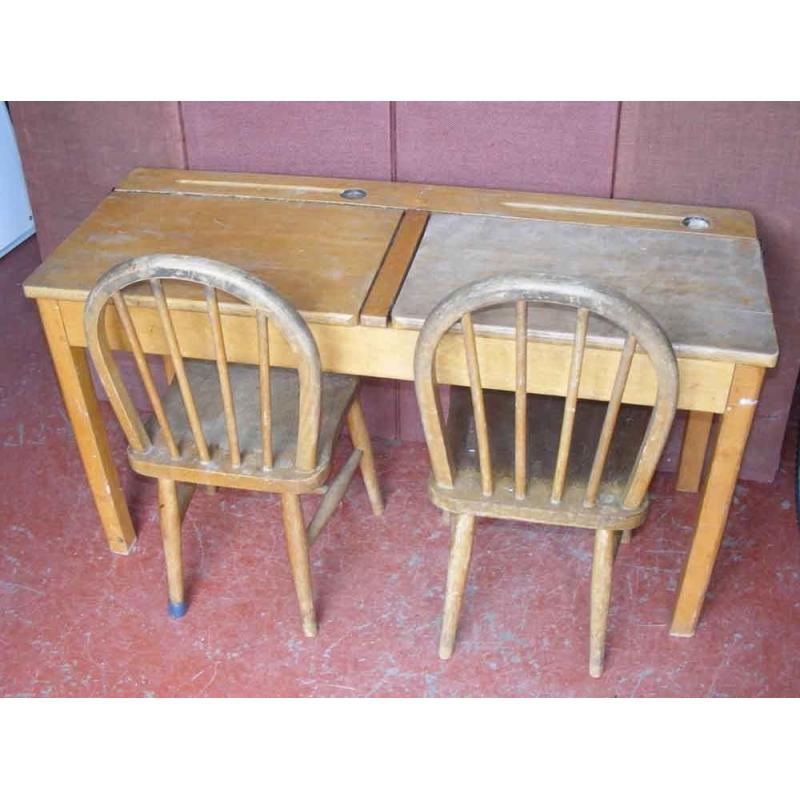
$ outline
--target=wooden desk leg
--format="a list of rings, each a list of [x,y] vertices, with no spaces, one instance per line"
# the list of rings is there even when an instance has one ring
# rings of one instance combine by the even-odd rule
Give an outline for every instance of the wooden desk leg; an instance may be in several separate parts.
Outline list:
[[[701,499],[699,513],[691,546],[679,585],[670,631],[671,635],[687,637],[694,635],[708,584],[725,529],[728,513],[764,376],[764,368],[749,366],[736,366],[725,412],[722,418],[714,453]]]
[[[709,437],[713,420],[713,412],[695,411],[689,411],[686,424],[681,451],[680,462],[676,485],[677,491],[688,492],[697,492],[699,489]]]
[[[137,539],[111,454],[106,433],[93,386],[85,349],[69,345],[57,301],[38,300],[38,307],[65,405],[71,422],[88,481],[110,549],[115,553],[129,554]]]

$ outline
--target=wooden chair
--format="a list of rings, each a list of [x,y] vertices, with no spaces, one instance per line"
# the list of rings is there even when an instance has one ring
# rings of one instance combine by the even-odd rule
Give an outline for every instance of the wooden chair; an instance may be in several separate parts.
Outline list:
[[[425,321],[415,352],[415,385],[433,472],[428,491],[433,503],[450,514],[452,537],[439,654],[444,659],[451,657],[469,564],[476,515],[592,529],[596,531],[591,586],[589,674],[598,678],[602,673],[613,560],[618,536],[640,525],[647,513],[647,490],[663,449],[675,413],[678,388],[677,364],[670,344],[659,325],[647,312],[615,292],[571,279],[527,274],[496,276],[461,287],[440,302]],[[565,399],[528,394],[528,303],[576,308],[576,322]],[[479,310],[513,303],[516,350],[515,392],[483,390],[473,314]],[[577,399],[590,314],[603,318],[624,332],[624,341],[609,403]],[[445,425],[435,377],[438,344],[459,322],[470,387],[451,387],[448,419]],[[657,394],[653,408],[621,404],[637,345],[648,356],[657,376]]]
[[[85,306],[84,323],[88,346],[97,371],[129,443],[129,460],[136,473],[157,478],[171,617],[178,618],[186,613],[181,560],[181,522],[196,485],[281,493],[287,548],[305,635],[314,637],[316,630],[308,549],[339,503],[359,464],[375,515],[383,510],[369,437],[358,395],[359,378],[321,372],[318,350],[308,325],[288,302],[252,274],[222,263],[188,256],[152,255],[125,261],[104,274],[93,289]],[[206,313],[208,325],[203,333],[193,327],[192,336],[204,336],[217,360],[185,359],[165,292],[165,280],[172,291]],[[155,306],[163,340],[167,373],[175,376],[161,397],[143,352],[130,308],[132,304]],[[220,295],[235,314],[250,314],[259,345],[259,364],[228,364],[220,312]],[[114,322],[124,333],[154,413],[152,419],[142,422],[110,351],[109,336]],[[336,477],[328,484],[332,453],[345,414],[355,450]],[[271,367],[269,339],[277,334],[284,339],[296,360],[296,369]],[[301,493],[324,493],[317,513],[306,530],[300,503]]]

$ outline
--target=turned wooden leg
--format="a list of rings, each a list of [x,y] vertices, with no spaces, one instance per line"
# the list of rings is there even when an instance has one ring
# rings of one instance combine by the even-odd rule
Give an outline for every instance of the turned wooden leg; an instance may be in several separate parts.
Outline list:
[[[615,532],[607,529],[598,529],[595,535],[594,553],[591,583],[590,634],[590,649],[589,672],[592,677],[600,677],[603,671],[605,644],[611,587]]]
[[[632,529],[628,529],[621,532],[620,541],[621,544],[627,544],[631,542],[632,537],[633,533]]]
[[[159,508],[162,538],[166,567],[169,599],[168,606],[169,615],[176,620],[186,614],[182,569],[181,542],[181,510],[177,490],[176,482],[168,479],[158,479]]]
[[[467,514],[451,515],[453,531],[446,586],[442,627],[439,646],[439,657],[447,660],[452,656],[460,611],[468,573],[475,521],[474,516]]]
[[[378,481],[374,458],[369,435],[359,398],[357,396],[351,404],[347,417],[348,427],[354,447],[361,450],[363,454],[360,463],[361,474],[364,481],[374,515],[379,515],[383,513],[384,508]]]
[[[315,616],[308,547],[300,500],[300,496],[295,494],[282,494],[283,516],[287,550],[295,586],[303,631],[306,636],[313,637],[317,635],[317,625]]]
[[[689,411],[682,445],[679,468],[676,484],[677,491],[688,492],[697,492],[700,485],[707,447],[714,416],[713,412]]]

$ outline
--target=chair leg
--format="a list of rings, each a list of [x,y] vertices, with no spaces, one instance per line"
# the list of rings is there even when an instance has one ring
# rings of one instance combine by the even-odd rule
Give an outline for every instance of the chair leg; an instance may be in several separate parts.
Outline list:
[[[601,676],[603,671],[605,644],[611,587],[612,571],[616,532],[608,529],[598,529],[595,535],[591,585],[590,633],[590,650],[589,671],[591,676],[596,678]]]
[[[384,508],[378,481],[374,458],[369,435],[359,398],[357,396],[351,404],[347,418],[348,427],[354,447],[361,450],[363,454],[360,464],[361,473],[366,487],[373,513],[377,516],[383,513]]]
[[[168,606],[168,614],[175,620],[186,614],[182,570],[181,541],[181,515],[177,491],[176,482],[168,479],[158,479],[158,487],[160,518],[162,537],[166,566],[169,599]]]
[[[294,581],[304,635],[314,637],[318,633],[314,607],[307,539],[300,501],[300,496],[296,494],[282,494],[283,516],[287,550]]]
[[[453,651],[456,633],[469,567],[475,521],[474,515],[466,514],[453,515],[451,518],[453,531],[446,586],[442,626],[439,647],[439,656],[443,659],[449,659]]]
[[[627,529],[622,531],[620,539],[620,544],[626,544],[630,543],[633,535],[633,529]]]

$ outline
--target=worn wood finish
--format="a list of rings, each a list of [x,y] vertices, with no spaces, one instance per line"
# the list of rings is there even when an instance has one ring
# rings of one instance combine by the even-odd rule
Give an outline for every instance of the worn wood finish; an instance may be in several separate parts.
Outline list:
[[[365,427],[358,432],[358,445],[341,474],[326,488],[334,443],[358,390],[358,378],[321,372],[318,350],[307,324],[292,306],[255,276],[218,262],[183,256],[159,255],[137,258],[114,267],[100,279],[85,302],[84,321],[86,340],[99,376],[128,438],[130,463],[138,473],[158,478],[164,548],[167,567],[170,616],[179,617],[185,612],[180,559],[180,523],[196,485],[282,492],[288,551],[297,591],[304,631],[309,636],[316,632],[305,534],[299,502],[300,492],[328,491],[309,534],[314,539],[334,511],[365,451],[371,452]],[[206,327],[213,351],[213,362],[187,358],[173,324],[173,314],[163,287],[167,281],[172,289],[181,282],[202,286],[206,304]],[[148,283],[155,301],[159,325],[176,378],[159,397],[129,307],[130,289]],[[257,334],[258,365],[230,364],[218,294],[223,293],[250,307]],[[106,314],[115,308],[155,412],[152,419],[142,422],[113,359]],[[268,333],[271,326],[294,355],[294,369],[271,368]]]
[[[241,457],[233,397],[229,374],[228,362],[226,353],[216,289],[206,285],[205,294],[214,342],[220,389],[224,413],[229,456],[232,468],[238,468],[241,463]]]
[[[595,285],[547,275],[508,274],[477,281],[452,292],[434,308],[421,330],[415,354],[415,385],[433,470],[428,493],[435,504],[457,518],[483,516],[519,519],[597,530],[596,565],[593,580],[591,674],[597,676],[601,672],[614,533],[641,525],[647,510],[646,490],[667,439],[676,408],[678,393],[678,366],[669,342],[654,318],[619,294]],[[515,392],[483,391],[472,319],[484,308],[514,305],[518,331],[523,318],[518,303],[535,304],[537,314],[542,304],[576,308],[574,341],[563,401],[535,394],[526,400],[524,419],[519,412],[520,377]],[[626,335],[608,404],[577,402],[590,313],[610,321]],[[470,392],[452,386],[446,428],[439,405],[437,351],[444,336],[460,321],[470,381]],[[454,535],[441,646],[442,657],[450,657],[470,546]],[[658,383],[653,410],[620,406],[637,342],[654,367]],[[524,469],[516,448],[524,441]],[[518,363],[522,337],[518,332],[515,338]],[[525,475],[524,494],[520,497],[520,473]]]
[[[615,548],[615,531],[606,529],[598,529],[595,535],[591,585],[590,618],[590,647],[589,670],[591,677],[600,678],[603,671],[607,625],[610,602],[613,563]]]
[[[583,359],[589,315],[588,308],[578,308],[575,332],[575,342],[573,348],[562,423],[551,493],[551,502],[560,503],[563,494],[567,465],[572,443],[572,438]]]
[[[588,508],[595,505],[599,488],[620,410],[622,398],[628,378],[631,364],[636,346],[635,336],[627,336],[621,355],[615,379],[598,443],[595,457],[586,489],[584,503]]]
[[[392,306],[414,257],[416,250],[421,239],[429,216],[426,212],[410,210],[404,213],[374,284],[371,288],[360,315],[361,325],[384,327],[388,326]]]
[[[268,174],[229,173],[140,168],[132,171],[117,188],[118,192],[141,192],[173,195],[201,195],[209,197],[275,200],[401,209],[561,221],[578,221],[588,224],[673,231],[692,236],[729,236],[755,238],[755,224],[751,213],[742,210],[563,195],[406,183]],[[707,231],[689,231],[681,221],[692,215],[706,217],[711,224]],[[367,192],[364,198],[341,197],[343,190],[359,187]]]
[[[40,300],[37,304],[65,406],[72,426],[89,485],[106,537],[109,548],[115,553],[128,554],[135,545],[136,536],[111,454],[106,432],[98,405],[85,350],[70,346],[58,305],[54,301]]]
[[[308,528],[307,536],[309,545],[313,543],[333,514],[341,501],[357,468],[362,459],[363,453],[359,450],[354,450],[335,478],[327,487],[322,500]]]
[[[729,507],[732,500],[741,461],[755,412],[765,371],[756,367],[740,366],[736,368],[726,411],[722,418],[712,460],[701,499],[695,534],[681,576],[670,632],[676,636],[693,636],[695,631],[715,561],[723,536]]]
[[[578,282],[590,281],[618,291],[656,317],[679,356],[769,366],[776,364],[778,347],[758,241],[726,237],[694,237],[667,231],[634,230],[605,226],[432,213],[415,259],[392,311],[394,325],[419,329],[432,309],[443,297],[463,284],[506,272],[557,274]],[[572,341],[573,316],[563,309],[554,308],[530,318],[529,336],[537,340]],[[475,316],[476,331],[514,336],[514,317],[511,307],[484,310]],[[588,334],[588,345],[621,349],[624,338],[616,327],[594,318]]]
[[[379,516],[384,512],[384,506],[380,489],[375,462],[368,430],[360,400],[357,396],[352,402],[347,413],[348,430],[354,447],[359,449],[362,453],[360,464],[361,473],[374,515]]]
[[[200,461],[207,464],[210,460],[210,452],[203,433],[201,421],[196,408],[195,399],[188,381],[183,357],[179,346],[161,282],[155,279],[150,279],[151,289],[156,302],[163,333],[167,342],[171,361],[180,391],[183,404]],[[131,409],[126,409],[124,417],[119,406],[130,406],[130,398],[118,372],[112,368],[113,360],[110,356],[109,348],[103,339],[99,315],[96,322],[92,318],[93,306],[92,302],[87,302],[86,312],[88,322],[93,328],[87,330],[90,351],[101,379],[108,392],[111,388],[110,398],[119,418],[131,417]],[[131,445],[137,452],[149,448],[149,440],[139,446],[136,441],[130,441]],[[100,330],[94,348],[91,333]]]
[[[523,499],[527,490],[527,339],[527,303],[519,300],[516,304],[516,332],[515,341],[516,363],[515,410],[514,475],[514,493],[516,499]]]
[[[257,276],[283,296],[289,297],[306,320],[332,324],[355,325],[401,216],[401,211],[303,203],[271,203],[255,199],[222,200],[206,196],[173,196],[114,192],[56,249],[25,285],[28,296],[45,296],[83,301],[102,274],[114,265],[141,255],[166,252],[227,262]],[[205,313],[204,295],[196,287],[176,286],[170,293],[170,308],[195,308]],[[222,301],[223,313],[235,313],[228,302]]]
[[[283,518],[287,550],[295,587],[303,632],[309,638],[317,635],[317,625],[314,607],[312,583],[307,540],[299,495],[286,493],[282,495]]]
[[[336,325],[310,323],[309,327],[316,341],[324,371],[413,381],[413,358],[419,330]],[[680,385],[679,408],[724,412],[734,367],[731,363],[686,358],[679,361]],[[537,342],[529,339],[527,350],[528,393],[564,396],[572,348],[570,343]],[[512,340],[475,330],[483,388],[515,391],[515,357]],[[586,347],[578,398],[606,400],[610,397],[619,360],[619,350]],[[259,364],[256,324],[253,318],[223,311],[223,327],[228,357],[232,362]],[[185,358],[215,359],[213,343],[205,331],[206,313],[173,310],[172,318]],[[442,384],[469,386],[469,381],[464,356],[462,334],[458,332],[445,336],[437,353],[437,377]],[[655,401],[657,385],[656,375],[646,355],[638,351],[634,356],[622,402],[651,406]],[[167,350],[155,309],[132,306],[142,346],[148,353],[165,354]],[[61,300],[59,306],[70,344],[86,347],[82,303]],[[297,360],[286,342],[272,330],[269,339],[271,363],[276,366],[293,367]],[[106,329],[111,349],[128,349],[127,339],[112,309],[106,316]]]
[[[92,385],[85,371],[83,317],[86,296],[103,269],[134,254],[170,251],[216,256],[256,273],[280,290],[309,322],[325,371],[411,381],[418,330],[431,308],[454,286],[442,285],[439,273],[451,274],[460,283],[473,277],[476,264],[583,270],[606,285],[622,278],[622,291],[657,288],[667,279],[673,298],[653,309],[676,344],[680,375],[679,408],[724,414],[736,364],[773,365],[777,352],[753,217],[744,211],[475,189],[289,176],[241,175],[138,169],[25,281],[24,292],[57,315],[60,341],[47,334],[67,405],[92,491],[111,548],[124,553],[133,542],[133,531],[108,448]],[[370,292],[378,290],[402,213],[429,213],[431,222],[390,314],[389,328],[374,328],[356,324]],[[571,350],[571,332],[562,319],[528,332],[527,391],[563,396]],[[497,327],[476,316],[477,348],[484,388],[516,390],[515,329],[513,312]],[[623,338],[590,325],[578,398],[609,400]],[[184,357],[214,359],[213,341],[204,331],[206,310],[201,291],[174,298],[170,287],[170,309]],[[219,297],[227,355],[231,362],[259,364],[255,321],[241,304]],[[145,293],[131,299],[131,311],[144,353],[165,355],[168,351],[151,298]],[[622,403],[654,404],[657,378],[643,352],[634,355]],[[439,349],[436,370],[440,382],[468,386],[460,332],[447,336]],[[270,330],[270,357],[276,366],[295,366],[291,349]],[[116,311],[110,308],[106,320],[110,346],[130,349]],[[416,308],[414,319],[403,318],[403,301],[413,285],[423,285],[427,304]],[[453,235],[441,236],[442,216],[489,226],[471,240],[470,227],[455,226]],[[707,230],[687,230],[681,221],[692,214],[708,218]],[[507,249],[499,248],[498,225],[514,233]],[[340,196],[355,183],[368,193],[361,200]],[[697,530],[695,543],[714,534],[706,524]],[[675,338],[670,326],[682,316],[682,337]],[[173,369],[167,355],[164,370],[169,381]],[[620,247],[607,249],[616,236]]]
[[[176,618],[181,617],[185,613],[184,590],[182,567],[181,544],[181,524],[183,516],[178,497],[175,481],[161,478],[158,482],[158,493],[161,528],[167,575],[169,606],[170,615]]]
[[[695,492],[699,490],[708,444],[714,417],[712,412],[693,411],[688,413],[682,444],[679,468],[676,481],[676,490],[684,492]]]
[[[439,647],[439,657],[448,660],[452,655],[460,612],[464,595],[470,560],[475,522],[475,518],[469,514],[459,514],[452,518],[452,540],[450,553]]]

